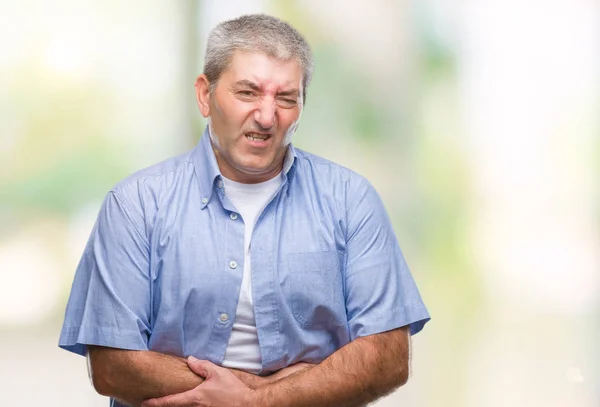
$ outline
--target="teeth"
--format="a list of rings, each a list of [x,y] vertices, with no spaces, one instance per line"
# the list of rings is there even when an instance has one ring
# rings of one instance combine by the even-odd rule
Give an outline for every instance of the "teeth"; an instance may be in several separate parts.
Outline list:
[[[246,136],[248,138],[251,140],[265,140],[269,137],[266,135],[262,135],[254,133],[247,133]]]

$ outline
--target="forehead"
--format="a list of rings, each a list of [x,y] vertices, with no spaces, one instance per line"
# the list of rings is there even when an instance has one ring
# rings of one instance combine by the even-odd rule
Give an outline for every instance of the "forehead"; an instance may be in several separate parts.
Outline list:
[[[303,73],[302,69],[296,59],[282,60],[273,59],[263,54],[243,51],[236,51],[233,56],[228,68],[222,75],[221,80],[229,83],[229,85],[245,80],[251,81],[266,90],[282,90],[299,89],[302,81]]]

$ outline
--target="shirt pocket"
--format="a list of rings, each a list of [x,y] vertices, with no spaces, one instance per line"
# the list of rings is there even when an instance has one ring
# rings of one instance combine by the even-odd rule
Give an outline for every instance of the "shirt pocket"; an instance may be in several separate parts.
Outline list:
[[[292,253],[287,255],[288,268],[289,272],[282,285],[285,296],[294,317],[299,324],[304,327],[310,327],[318,325],[327,326],[343,326],[347,324],[343,288],[343,284],[341,276],[339,252],[335,251]]]

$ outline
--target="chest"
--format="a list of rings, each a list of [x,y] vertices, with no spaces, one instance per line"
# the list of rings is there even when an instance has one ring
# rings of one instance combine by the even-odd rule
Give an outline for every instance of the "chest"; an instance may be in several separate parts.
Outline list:
[[[261,307],[261,300],[281,302],[280,306],[291,313],[299,324],[308,325],[321,321],[344,324],[344,271],[345,241],[341,218],[335,209],[322,203],[298,202],[281,193],[275,196],[257,216],[250,237],[250,248],[252,263],[252,289],[255,305]],[[177,309],[183,307],[209,310],[227,308],[224,304],[237,298],[241,285],[244,263],[246,225],[234,206],[216,201],[201,209],[197,206],[189,205],[174,209],[167,208],[157,215],[151,242],[151,268],[154,302],[157,307]]]

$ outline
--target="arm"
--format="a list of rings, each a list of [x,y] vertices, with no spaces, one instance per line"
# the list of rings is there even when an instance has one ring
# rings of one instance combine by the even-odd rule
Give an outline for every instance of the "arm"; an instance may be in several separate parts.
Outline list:
[[[263,407],[267,406],[286,407],[314,406],[327,407],[354,407],[363,405],[387,394],[407,382],[409,371],[409,345],[408,326],[394,330],[359,338],[336,351],[320,364],[280,379],[254,390],[249,389],[229,371],[211,363],[193,358],[188,359],[188,364],[193,371],[206,378],[202,384],[189,391],[164,397],[147,400],[143,403],[142,407],[183,407],[200,406],[227,407]]]
[[[320,364],[310,369],[260,388],[249,393],[247,404],[253,406],[286,406],[290,407],[303,406],[361,406],[389,393],[407,382],[409,375],[409,347],[410,343],[407,326],[383,333],[359,338],[336,351]]]
[[[89,352],[88,357],[90,361],[92,382],[96,391],[102,395],[115,398],[129,405],[138,406],[146,399],[186,391],[199,385],[204,380],[190,370],[185,359],[150,351],[135,351],[103,347],[89,346]]]
[[[89,350],[88,356],[91,368],[91,376],[94,387],[99,394],[115,398],[129,405],[138,406],[146,399],[159,397],[184,392],[197,386],[205,380],[192,371],[188,366],[186,359],[150,351],[135,351],[95,346],[88,346]],[[240,380],[251,389],[255,389],[286,377],[307,368],[312,365],[300,363],[278,371],[269,377],[262,377],[235,369],[228,369]]]

